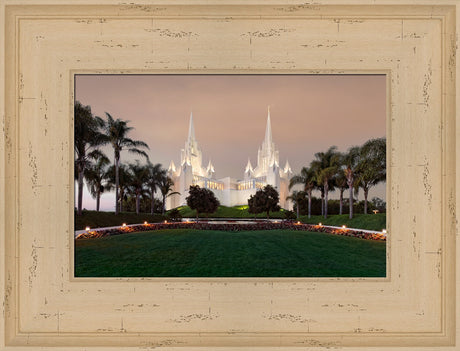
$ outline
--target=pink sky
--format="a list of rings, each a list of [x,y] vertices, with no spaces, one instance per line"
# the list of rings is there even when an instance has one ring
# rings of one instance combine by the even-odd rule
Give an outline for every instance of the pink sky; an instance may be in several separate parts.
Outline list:
[[[172,159],[177,166],[180,162],[180,151],[187,137],[190,113],[193,109],[196,138],[203,153],[203,165],[211,159],[218,178],[229,176],[239,179],[243,177],[244,168],[249,157],[254,167],[257,162],[257,151],[264,137],[268,106],[270,106],[274,144],[279,151],[281,167],[288,159],[294,173],[310,163],[316,152],[324,151],[333,144],[345,152],[350,146],[363,144],[367,139],[386,136],[386,76],[380,75],[77,75],[75,96],[83,105],[90,105],[94,114],[103,117],[107,111],[114,117],[131,121],[129,125],[135,128],[130,135],[133,139],[145,141],[150,147],[148,153],[152,163],[162,163],[166,169]],[[114,210],[114,193],[107,193],[101,197],[101,210]],[[385,199],[385,185],[380,185],[370,191],[370,199],[375,195]],[[95,201],[85,190],[83,207],[90,209],[95,208]],[[136,158],[123,151],[121,157],[122,162],[132,161]],[[114,152],[107,148],[107,154],[112,161]]]

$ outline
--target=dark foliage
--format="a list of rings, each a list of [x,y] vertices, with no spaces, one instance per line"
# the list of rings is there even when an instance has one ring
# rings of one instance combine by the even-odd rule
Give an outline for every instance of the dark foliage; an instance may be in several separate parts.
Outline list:
[[[190,208],[196,210],[197,217],[198,219],[199,213],[207,213],[205,214],[213,213],[217,210],[220,204],[218,200],[215,196],[213,192],[209,189],[201,188],[197,185],[193,186],[190,186],[189,190],[189,194],[186,198],[187,204]]]
[[[173,208],[175,209],[170,210],[167,214],[168,219],[171,221],[176,222],[180,222],[182,218],[182,216],[180,212],[177,208]]]
[[[280,211],[280,206],[278,205],[279,201],[279,195],[276,189],[269,185],[267,185],[263,188],[257,190],[255,195],[251,195],[248,200],[249,212],[255,214],[263,212],[266,212],[268,219],[269,217],[269,211]]]

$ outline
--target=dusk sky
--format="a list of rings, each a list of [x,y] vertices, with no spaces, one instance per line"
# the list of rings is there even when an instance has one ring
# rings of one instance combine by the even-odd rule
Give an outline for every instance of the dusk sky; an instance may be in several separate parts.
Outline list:
[[[370,138],[384,137],[386,133],[386,79],[384,75],[77,75],[75,81],[75,97],[84,105],[90,105],[94,114],[104,118],[107,111],[114,117],[130,121],[129,125],[135,128],[130,135],[132,139],[145,141],[150,147],[148,153],[152,163],[162,163],[166,169],[172,159],[177,167],[180,162],[180,152],[187,138],[190,114],[192,110],[196,137],[203,154],[203,165],[207,165],[210,159],[214,165],[216,178],[230,177],[241,179],[249,156],[253,166],[257,166],[257,151],[264,138],[267,116],[267,107],[270,106],[273,138],[276,147],[279,151],[281,167],[288,160],[295,175],[302,167],[308,165],[316,152],[325,151],[332,145],[336,145],[340,151],[346,151],[349,147],[362,144]],[[114,210],[114,192],[101,195],[101,210]],[[371,189],[369,199],[375,196],[385,199],[385,184]],[[95,209],[95,200],[91,198],[85,187],[83,208]],[[138,158],[122,151],[121,162],[129,162]],[[106,153],[113,162],[113,150],[105,148]]]

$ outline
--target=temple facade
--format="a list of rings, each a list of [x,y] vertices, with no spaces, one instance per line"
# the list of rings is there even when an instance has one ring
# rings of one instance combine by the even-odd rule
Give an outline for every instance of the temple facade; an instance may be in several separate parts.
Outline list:
[[[181,158],[180,165],[176,167],[172,160],[168,169],[168,176],[174,181],[174,190],[181,194],[167,197],[166,206],[168,210],[180,206],[186,205],[186,199],[190,185],[198,185],[203,188],[211,189],[222,205],[227,206],[247,205],[249,197],[259,189],[269,184],[278,190],[280,197],[280,207],[292,210],[292,202],[285,199],[289,194],[289,183],[292,172],[288,160],[283,168],[279,165],[279,152],[275,147],[272,137],[270,110],[268,110],[267,121],[264,140],[259,148],[257,156],[257,166],[253,167],[249,158],[241,179],[236,179],[228,177],[218,179],[214,178],[215,168],[209,159],[207,166],[203,166],[203,160],[202,153],[196,140],[192,113],[190,117],[188,137],[185,143],[185,147],[181,151]]]

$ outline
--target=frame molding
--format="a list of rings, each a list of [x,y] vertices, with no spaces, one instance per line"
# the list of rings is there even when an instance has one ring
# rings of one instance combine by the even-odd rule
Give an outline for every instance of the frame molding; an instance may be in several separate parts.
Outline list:
[[[5,0],[0,5],[3,28],[0,44],[6,49],[1,57],[0,100],[4,133],[0,135],[0,221],[0,289],[3,293],[0,326],[0,346],[10,351],[29,346],[58,349],[70,346],[120,348],[175,348],[200,349],[209,347],[236,348],[323,348],[359,347],[380,350],[424,346],[430,349],[457,350],[459,341],[459,249],[456,207],[460,205],[459,176],[460,132],[457,102],[457,43],[459,4],[457,0],[381,1],[320,1],[306,5],[294,1],[210,2],[191,1],[124,4],[109,0],[79,2]],[[331,74],[387,72],[388,109],[387,113],[389,234],[386,279],[321,279],[217,278],[82,279],[73,277],[73,73],[114,73],[290,73]]]

